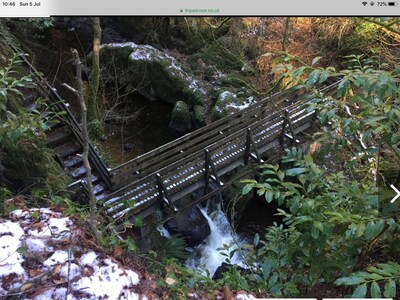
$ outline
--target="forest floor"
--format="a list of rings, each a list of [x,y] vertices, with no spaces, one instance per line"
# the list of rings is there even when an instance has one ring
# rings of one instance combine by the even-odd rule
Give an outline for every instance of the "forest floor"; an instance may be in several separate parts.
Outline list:
[[[171,299],[170,291],[166,288],[160,288],[158,284],[159,276],[149,274],[135,256],[115,247],[114,251],[107,251],[97,245],[74,216],[64,217],[61,208],[30,208],[13,210],[7,217],[0,218],[0,244],[2,248],[0,255],[0,298],[37,299]],[[230,291],[231,299],[254,299],[255,297],[246,292]],[[193,291],[189,292],[185,299],[209,299],[203,291]],[[214,290],[214,299],[226,299],[223,290]]]

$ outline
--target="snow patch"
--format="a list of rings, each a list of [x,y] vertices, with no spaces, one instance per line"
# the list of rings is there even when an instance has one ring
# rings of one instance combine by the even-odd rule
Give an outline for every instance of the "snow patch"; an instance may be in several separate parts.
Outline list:
[[[0,224],[0,265],[7,264],[11,264],[16,261],[18,261],[22,259],[21,255],[17,251],[18,248],[21,247],[21,243],[20,238],[24,235],[24,231],[18,223],[14,223],[10,221]]]
[[[44,261],[43,265],[47,267],[50,267],[64,263],[68,260],[69,256],[68,251],[64,250],[58,250],[54,252],[52,256],[47,259],[48,260]],[[70,259],[72,260],[72,252],[70,255]]]
[[[70,229],[67,227],[71,226],[72,222],[69,218],[60,218],[62,219],[51,218],[49,221],[49,227],[51,231],[52,234],[55,235],[60,234],[66,232],[70,232]]]
[[[133,60],[142,60],[151,62],[152,58],[148,49],[138,48],[140,49],[137,49],[129,55],[129,58]]]
[[[97,254],[95,252],[91,251],[81,256],[80,260],[82,265],[92,265],[95,261],[97,257]]]
[[[138,45],[133,42],[126,42],[124,43],[112,43],[104,44],[100,46],[100,49],[109,47],[110,48],[119,48],[126,47],[128,46],[132,48],[137,47],[137,46]]]
[[[18,289],[26,281],[44,272],[55,273],[49,276],[58,276],[63,280],[72,282],[68,294],[65,287],[54,287],[53,278],[49,278],[49,284],[43,283],[42,293],[35,296],[35,299],[60,299],[78,300],[72,292],[81,292],[79,299],[149,299],[133,292],[133,286],[139,284],[139,275],[133,271],[127,269],[110,259],[104,257],[93,251],[83,254],[80,258],[75,260],[69,244],[65,244],[65,239],[58,239],[65,232],[71,235],[80,234],[72,219],[63,217],[61,213],[54,212],[47,209],[28,209],[24,210],[16,210],[10,214],[11,220],[0,222],[0,298],[6,297],[10,289]],[[82,250],[79,245],[74,245],[74,251]],[[34,257],[35,265],[31,266],[30,261]],[[46,253],[51,253],[50,257],[46,259]],[[80,238],[72,236],[75,240]],[[54,248],[59,249],[54,252]]]
[[[25,240],[25,244],[27,248],[27,251],[36,252],[53,251],[53,249],[52,247],[48,247],[44,241],[40,239],[34,238],[28,238]]]
[[[66,264],[62,267],[60,272],[60,276],[67,280],[71,280],[77,276],[80,276],[81,272],[81,268],[76,264],[74,263],[70,263],[72,264]],[[68,275],[69,273],[69,277]]]
[[[229,103],[225,106],[228,107],[233,108],[238,110],[242,110],[252,105],[255,101],[253,97],[248,97],[244,103],[240,104],[233,103]]]
[[[126,298],[133,299],[139,299],[138,296],[126,288],[139,283],[139,279],[138,274],[130,270],[123,270],[115,263],[109,259],[105,259],[103,262],[104,266],[99,267],[97,260],[93,262],[91,266],[94,270],[94,273],[88,277],[82,277],[79,281],[72,283],[72,289],[83,291],[91,294],[98,298],[102,298],[107,297],[111,299],[122,299]],[[124,293],[121,295],[121,290]]]

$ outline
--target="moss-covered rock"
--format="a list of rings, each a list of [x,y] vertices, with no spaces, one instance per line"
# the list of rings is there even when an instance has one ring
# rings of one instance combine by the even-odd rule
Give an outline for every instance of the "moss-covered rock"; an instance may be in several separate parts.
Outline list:
[[[102,65],[107,65],[110,71],[114,67],[122,72],[117,78],[120,83],[128,85],[132,89],[137,90],[146,97],[150,99],[159,99],[169,103],[174,104],[178,101],[182,101],[193,104],[201,104],[207,96],[206,90],[198,80],[194,79],[192,75],[186,72],[183,67],[176,59],[157,49],[148,45],[139,45],[132,43],[124,43],[104,44],[101,48],[101,53]],[[103,72],[107,76],[111,72]]]
[[[196,105],[195,107],[194,105],[193,122],[196,128],[198,128],[202,127],[206,125],[206,109],[204,106]]]
[[[253,97],[243,98],[245,97],[239,97],[234,93],[228,91],[224,91],[219,95],[215,105],[212,110],[213,118],[218,119],[228,116],[228,115],[245,108],[252,104],[254,101]]]
[[[177,101],[173,109],[171,119],[169,126],[172,130],[179,134],[184,134],[188,132],[192,129],[191,115],[189,107],[185,102],[181,101]]]

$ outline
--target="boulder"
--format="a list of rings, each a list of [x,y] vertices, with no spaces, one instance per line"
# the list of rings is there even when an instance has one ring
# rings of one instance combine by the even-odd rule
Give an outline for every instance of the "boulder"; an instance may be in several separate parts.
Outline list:
[[[246,97],[239,97],[234,93],[227,91],[223,91],[225,92],[220,93],[214,106],[212,110],[214,120],[215,119],[219,119],[227,116],[237,111],[243,110],[248,107],[255,101],[253,97],[244,98]]]
[[[101,65],[109,68],[110,72],[103,72],[103,74],[115,74],[111,71],[116,67],[121,73],[117,75],[117,79],[121,84],[126,84],[132,89],[138,90],[141,94],[150,99],[159,99],[173,105],[178,101],[182,101],[193,104],[200,104],[204,103],[204,99],[208,97],[206,89],[201,82],[193,78],[176,59],[161,51],[149,45],[138,45],[132,42],[126,43],[114,43],[101,45]]]
[[[196,128],[199,128],[206,125],[206,109],[205,107],[200,105],[195,105],[194,108],[193,122]]]
[[[192,128],[191,116],[190,112],[189,107],[185,102],[181,101],[177,101],[173,109],[171,119],[169,126],[173,131],[179,135],[182,135],[188,133]]]
[[[200,244],[211,232],[207,219],[203,215],[198,207],[192,207],[192,208],[178,214],[173,218],[166,222],[165,226],[171,235],[175,234],[179,235],[184,238],[187,243],[188,247],[194,247]]]
[[[212,278],[212,280],[216,281],[224,278],[224,273],[229,272],[233,267],[237,269],[238,270],[240,275],[244,276],[249,274],[251,273],[250,270],[244,268],[237,265],[233,265],[225,262],[223,262],[217,269],[214,274]]]

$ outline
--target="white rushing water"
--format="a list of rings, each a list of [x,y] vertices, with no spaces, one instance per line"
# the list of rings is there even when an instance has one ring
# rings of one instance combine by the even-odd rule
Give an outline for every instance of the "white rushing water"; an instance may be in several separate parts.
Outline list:
[[[207,220],[211,229],[211,233],[203,242],[203,243],[196,247],[190,257],[186,262],[186,266],[191,268],[198,269],[205,275],[208,273],[211,278],[219,266],[228,258],[224,253],[229,256],[229,252],[238,248],[236,243],[233,242],[238,239],[234,237],[230,224],[221,208],[221,204],[219,204],[217,208],[209,214],[206,209],[200,209]],[[237,251],[229,261],[229,263],[244,267],[244,265],[238,251]],[[221,250],[225,245],[230,246],[228,250]]]

